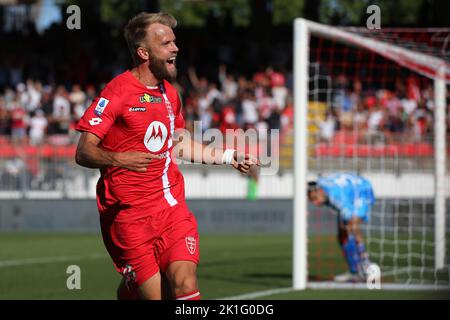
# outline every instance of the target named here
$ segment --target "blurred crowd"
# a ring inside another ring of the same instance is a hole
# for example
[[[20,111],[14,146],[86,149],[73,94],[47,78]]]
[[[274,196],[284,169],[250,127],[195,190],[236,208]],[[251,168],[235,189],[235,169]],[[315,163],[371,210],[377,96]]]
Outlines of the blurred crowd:
[[[270,67],[260,72],[256,72],[250,80],[242,75],[235,76],[226,72],[226,67],[222,64],[219,68],[218,81],[213,82],[202,76],[198,76],[194,68],[189,69],[187,77],[188,83],[173,83],[179,89],[184,101],[183,109],[187,129],[193,131],[196,124],[201,133],[210,128],[217,128],[221,130],[242,128],[269,129],[291,128],[293,112],[291,90],[288,86],[288,82],[293,83],[283,73],[275,71]],[[101,90],[91,85],[85,87],[75,84],[68,88],[62,85],[44,85],[39,81],[29,79],[24,83],[18,83],[14,89],[7,87],[0,96],[0,136],[10,137],[11,143],[17,145],[22,144],[40,145],[46,143],[57,145],[66,145],[76,142],[77,136],[75,125]]]
[[[364,90],[362,82],[358,80],[350,81],[344,76],[338,76],[334,82],[331,106],[326,112],[322,120],[317,121],[322,142],[332,142],[337,131],[355,133],[357,143],[373,143],[375,138],[389,144],[398,142],[405,143],[431,142],[434,128],[434,93],[432,82],[420,83],[418,78],[411,76],[404,79],[397,79],[393,89],[389,90],[385,88]],[[450,129],[450,103],[447,98],[447,129]]]
[[[9,136],[13,144],[22,144],[40,145],[46,142],[57,145],[66,145],[74,142],[75,135],[74,128],[76,123],[81,117],[86,109],[96,97],[97,91],[94,86],[88,86],[84,89],[79,85],[74,85],[68,90],[63,86],[44,85],[39,81],[29,79],[24,83],[19,83],[14,90],[7,87],[4,92],[0,97],[0,135]]]
[[[183,109],[187,129],[205,131],[210,128],[217,128],[224,132],[228,129],[246,129],[253,128],[261,132],[267,129],[281,129],[282,134],[292,131],[293,122],[292,74],[269,67],[256,72],[251,77],[227,72],[226,65],[219,65],[216,81],[211,81],[207,77],[198,75],[195,68],[191,67],[181,81],[173,84],[179,89],[184,101]],[[321,141],[331,142],[337,131],[357,131],[361,140],[368,139],[374,135],[381,135],[387,143],[401,136],[414,142],[421,141],[433,131],[433,115],[434,105],[432,84],[423,86],[413,77],[396,81],[394,90],[381,89],[375,90],[364,90],[361,81],[351,81],[343,75],[333,80],[331,91],[329,105],[324,114],[317,121]],[[77,137],[74,126],[98,94],[100,88],[90,85],[83,87],[77,84],[68,87],[61,85],[48,85],[36,80],[29,79],[24,83],[18,83],[14,89],[7,86],[0,95],[0,136],[7,137],[14,145],[23,144],[40,145],[46,143],[57,145],[75,144]]]
[[[189,86],[182,86],[188,90],[180,89],[184,97],[184,115],[186,122],[186,128],[191,131],[195,129],[205,131],[211,128],[216,128],[224,132],[228,129],[255,129],[259,132],[267,132],[264,130],[277,129],[285,131],[292,127],[293,117],[292,88],[292,74],[284,73],[269,67],[264,70],[256,72],[250,77],[228,73],[224,64],[218,68],[217,82],[210,81],[205,77],[199,77],[193,67],[188,70]],[[194,129],[197,121],[199,127]]]

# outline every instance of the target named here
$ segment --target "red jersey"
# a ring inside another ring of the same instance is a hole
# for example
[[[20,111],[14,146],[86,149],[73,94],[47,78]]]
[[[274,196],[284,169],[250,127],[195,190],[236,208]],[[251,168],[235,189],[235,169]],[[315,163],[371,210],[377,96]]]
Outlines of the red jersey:
[[[26,117],[27,113],[26,112],[23,108],[17,107],[12,110],[11,119],[12,117],[11,126],[11,127],[15,129],[25,129],[27,125],[26,124]]]
[[[107,151],[116,152],[136,151],[157,154],[165,153],[166,157],[162,159],[153,159],[150,163],[146,172],[134,172],[124,168],[116,167],[110,167],[101,170],[101,176],[97,185],[97,203],[101,214],[112,208],[118,211],[115,221],[131,221],[148,216],[166,209],[184,201],[184,179],[177,166],[172,160],[171,153],[173,146],[172,138],[174,131],[179,128],[184,128],[185,123],[181,111],[181,103],[176,90],[171,84],[165,81],[157,87],[146,87],[136,79],[130,71],[126,71],[110,81],[86,111],[77,125],[77,130],[93,133],[101,139],[100,147]]]

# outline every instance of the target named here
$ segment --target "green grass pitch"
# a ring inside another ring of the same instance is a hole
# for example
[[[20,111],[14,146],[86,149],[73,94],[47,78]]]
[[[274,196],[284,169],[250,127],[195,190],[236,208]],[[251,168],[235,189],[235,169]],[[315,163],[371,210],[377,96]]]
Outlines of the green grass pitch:
[[[0,299],[115,299],[115,290],[120,280],[105,250],[99,234],[86,234],[62,233],[54,234],[4,233],[0,236]],[[291,247],[292,236],[288,235],[250,234],[246,235],[201,235],[201,262],[198,270],[200,290],[204,299],[216,299],[278,288],[285,288],[291,285],[292,264]],[[262,297],[259,299],[432,299],[449,298],[450,292],[436,291],[334,290],[322,290],[312,289]],[[81,269],[81,290],[68,290],[66,286],[67,275],[66,270],[69,265],[78,265]],[[333,244],[330,248],[328,257],[342,272],[345,268],[333,239]],[[316,270],[309,270],[312,277],[321,278]],[[314,245],[309,249],[313,258],[315,249]],[[326,268],[327,263],[322,263],[321,268]],[[320,270],[324,275],[328,270]]]

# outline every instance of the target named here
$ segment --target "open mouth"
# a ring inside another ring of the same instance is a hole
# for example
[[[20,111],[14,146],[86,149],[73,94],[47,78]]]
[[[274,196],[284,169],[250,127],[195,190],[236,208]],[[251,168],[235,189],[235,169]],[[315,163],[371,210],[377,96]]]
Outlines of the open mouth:
[[[175,65],[176,59],[176,57],[172,57],[170,58],[166,61],[169,65]]]

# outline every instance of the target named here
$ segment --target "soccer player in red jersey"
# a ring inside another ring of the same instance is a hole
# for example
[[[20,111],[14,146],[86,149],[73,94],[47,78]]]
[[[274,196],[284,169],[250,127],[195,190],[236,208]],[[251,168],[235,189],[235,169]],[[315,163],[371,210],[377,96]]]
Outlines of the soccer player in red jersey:
[[[123,277],[117,292],[118,299],[160,299],[164,298],[189,299],[200,299],[196,271],[199,260],[199,239],[196,220],[185,203],[184,178],[170,155],[176,150],[181,150],[176,156],[195,163],[214,164],[230,164],[242,173],[247,173],[250,167],[259,163],[255,157],[232,150],[214,149],[193,140],[182,132],[177,140],[174,134],[185,126],[181,110],[181,104],[177,91],[170,83],[177,75],[175,62],[178,51],[173,30],[177,23],[173,17],[165,13],[142,13],[129,20],[124,33],[135,63],[134,68],[119,75],[109,82],[85,113],[76,128],[82,132],[77,148],[76,160],[79,165],[100,169],[101,175],[97,185],[97,200],[103,240],[117,270]]]

